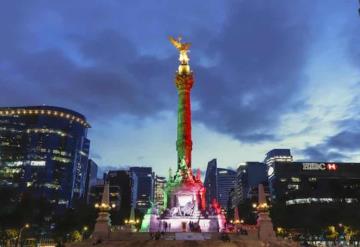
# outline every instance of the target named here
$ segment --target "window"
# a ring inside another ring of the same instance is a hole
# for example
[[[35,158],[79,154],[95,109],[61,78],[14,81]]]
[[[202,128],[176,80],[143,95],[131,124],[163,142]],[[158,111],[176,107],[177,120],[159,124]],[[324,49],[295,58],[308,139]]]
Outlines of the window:
[[[297,184],[288,184],[288,189],[293,190],[299,190],[299,185]]]

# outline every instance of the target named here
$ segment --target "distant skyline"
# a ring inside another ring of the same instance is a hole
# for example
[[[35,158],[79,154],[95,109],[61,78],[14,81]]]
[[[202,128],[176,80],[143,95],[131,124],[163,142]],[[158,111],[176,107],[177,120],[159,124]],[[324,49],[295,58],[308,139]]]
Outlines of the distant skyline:
[[[358,14],[358,0],[339,1],[333,0],[306,1],[262,0],[240,1],[233,0],[225,1],[168,1],[164,0],[130,1],[67,1],[53,2],[41,0],[21,2],[5,0],[0,3],[0,106],[49,105],[69,108],[84,114],[92,127],[88,133],[91,143],[90,155],[101,167],[152,166],[159,175],[167,175],[169,168],[176,169],[176,129],[177,93],[173,78],[178,65],[177,53],[166,37],[182,35],[185,42],[191,42],[190,63],[194,71],[195,83],[192,91],[193,143],[193,167],[205,171],[208,161],[217,157],[219,167],[235,169],[242,161],[262,161],[267,151],[274,148],[290,148],[296,160],[304,159],[318,161],[360,161],[360,18]]]

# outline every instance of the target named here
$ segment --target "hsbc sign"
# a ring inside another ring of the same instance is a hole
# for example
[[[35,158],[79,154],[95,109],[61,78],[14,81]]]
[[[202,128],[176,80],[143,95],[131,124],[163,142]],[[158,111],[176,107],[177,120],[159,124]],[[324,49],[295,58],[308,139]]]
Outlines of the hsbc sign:
[[[337,164],[333,163],[302,163],[302,169],[305,170],[324,170],[333,171],[337,170]]]
[[[329,170],[333,170],[333,171],[337,170],[337,164],[333,163],[330,164],[330,163],[326,165],[328,171]]]

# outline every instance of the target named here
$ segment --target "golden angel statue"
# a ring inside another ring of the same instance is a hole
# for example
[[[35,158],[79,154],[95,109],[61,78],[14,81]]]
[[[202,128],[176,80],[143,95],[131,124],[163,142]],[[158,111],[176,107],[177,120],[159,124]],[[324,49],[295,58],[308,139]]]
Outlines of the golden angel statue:
[[[169,39],[172,44],[181,52],[187,52],[189,49],[191,45],[191,43],[181,43],[181,41],[182,37],[178,37],[178,39],[176,39],[171,36],[169,36]]]
[[[180,38],[176,39],[171,36],[169,36],[169,37],[170,42],[175,46],[173,47],[177,48],[180,54],[179,57],[180,64],[179,69],[179,73],[186,73],[186,74],[190,73],[189,60],[190,60],[188,54],[191,43],[182,43],[181,40],[183,38],[179,37]]]

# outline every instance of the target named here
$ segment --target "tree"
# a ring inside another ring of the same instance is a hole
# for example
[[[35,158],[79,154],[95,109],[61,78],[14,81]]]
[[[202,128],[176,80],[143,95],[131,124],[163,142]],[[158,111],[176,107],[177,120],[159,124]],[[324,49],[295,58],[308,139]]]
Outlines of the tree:
[[[97,211],[92,205],[88,205],[83,202],[78,202],[74,204],[74,208],[70,208],[66,209],[64,213],[57,215],[54,220],[55,224],[55,228],[53,231],[53,236],[58,243],[62,243],[68,240],[67,235],[71,240],[71,235],[75,231],[82,232],[85,226],[87,227],[87,231],[92,232],[94,227],[97,216]]]
[[[70,239],[68,239],[72,242],[78,242],[82,241],[82,235],[79,231],[75,230],[74,232],[73,230],[70,234]]]
[[[0,232],[0,246],[6,246],[7,244],[10,240],[14,240],[15,241],[18,236],[19,232],[18,230],[14,229],[5,229],[7,230],[1,229]]]

